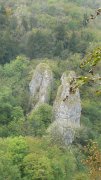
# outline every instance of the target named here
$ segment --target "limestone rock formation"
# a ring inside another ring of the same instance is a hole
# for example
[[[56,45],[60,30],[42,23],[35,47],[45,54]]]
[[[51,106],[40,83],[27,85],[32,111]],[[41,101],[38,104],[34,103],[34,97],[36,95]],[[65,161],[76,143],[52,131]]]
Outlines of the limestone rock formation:
[[[53,80],[53,76],[52,72],[50,68],[47,64],[43,63],[41,63],[37,66],[31,81],[29,85],[30,95],[31,93],[32,104],[33,108],[37,107],[40,104],[44,103],[48,103],[50,99],[50,96],[52,88]]]
[[[51,127],[52,132],[53,131],[57,131],[59,135],[61,135],[62,139],[66,145],[72,143],[73,139],[74,139],[75,129],[80,127],[80,123],[81,109],[81,105],[80,98],[79,89],[76,89],[75,92],[72,92],[71,89],[71,83],[74,79],[76,82],[76,77],[75,72],[71,71],[68,76],[67,73],[63,73],[61,80],[62,83],[58,89],[58,90],[57,94],[56,99],[53,106],[53,119],[54,121]]]

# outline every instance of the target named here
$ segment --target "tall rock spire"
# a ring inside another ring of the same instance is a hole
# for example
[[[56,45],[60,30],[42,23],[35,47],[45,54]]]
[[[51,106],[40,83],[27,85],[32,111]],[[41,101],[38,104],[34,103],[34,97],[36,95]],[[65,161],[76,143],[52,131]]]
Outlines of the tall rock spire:
[[[29,85],[30,95],[31,93],[32,107],[34,108],[41,104],[45,103],[49,103],[51,90],[52,90],[53,76],[52,72],[48,65],[44,63],[40,63],[36,68],[33,76],[31,81]]]
[[[63,74],[61,78],[61,84],[59,88],[58,89],[57,95],[53,106],[53,121],[54,121],[50,128],[51,132],[55,133],[55,131],[58,132],[59,136],[61,135],[62,141],[64,141],[65,144],[69,144],[72,143],[73,139],[74,139],[75,129],[80,127],[80,123],[81,109],[81,105],[80,98],[79,89],[76,89],[73,93],[71,90],[71,83],[74,79],[76,82],[76,77],[75,72],[71,71],[67,76],[67,73],[63,73]]]

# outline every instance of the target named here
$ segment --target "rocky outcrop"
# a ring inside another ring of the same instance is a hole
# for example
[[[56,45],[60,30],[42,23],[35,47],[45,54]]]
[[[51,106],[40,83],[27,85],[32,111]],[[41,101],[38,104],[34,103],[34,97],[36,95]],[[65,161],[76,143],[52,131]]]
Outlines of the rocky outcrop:
[[[64,72],[61,78],[61,84],[58,90],[55,101],[53,105],[53,121],[51,125],[48,129],[48,131],[53,137],[55,141],[59,140],[66,145],[70,144],[73,142],[75,134],[75,130],[79,128],[80,128],[81,105],[80,98],[79,89],[77,88],[76,87],[74,91],[73,88],[73,83],[71,82],[75,82],[76,84],[76,77],[75,72],[71,71],[68,75],[65,71],[65,74]],[[34,109],[37,107],[39,107],[39,105],[45,103],[49,103],[50,97],[51,91],[52,93],[53,81],[53,76],[52,72],[47,64],[43,63],[40,63],[36,68],[33,76],[31,81],[29,85],[29,87],[32,103],[32,109]]]
[[[51,90],[52,90],[53,79],[53,75],[51,70],[48,65],[44,63],[41,63],[37,66],[31,81],[29,85],[30,95],[31,93],[32,104],[33,108],[37,107],[40,104],[44,103],[48,103],[50,99]]]
[[[53,118],[54,122],[52,124],[50,128],[51,132],[55,133],[56,134],[55,132],[58,132],[58,135],[62,137],[62,142],[63,140],[65,144],[69,144],[72,143],[73,139],[74,139],[75,129],[80,127],[80,121],[81,111],[81,107],[80,98],[79,89],[76,89],[73,93],[72,88],[72,81],[76,81],[76,77],[75,72],[71,71],[68,76],[67,73],[65,73],[63,74],[61,80],[61,85],[58,89],[58,90],[57,94],[56,99],[53,106]]]

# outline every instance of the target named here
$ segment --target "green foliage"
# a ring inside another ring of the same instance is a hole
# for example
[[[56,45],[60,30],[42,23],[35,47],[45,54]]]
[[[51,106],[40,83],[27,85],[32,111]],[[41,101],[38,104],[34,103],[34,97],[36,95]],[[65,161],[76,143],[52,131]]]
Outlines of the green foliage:
[[[25,36],[24,39],[24,47],[22,47],[24,50],[24,54],[25,54],[32,59],[32,58],[36,58],[51,57],[52,55],[53,46],[54,46],[53,44],[54,40],[51,35],[47,30],[34,30],[33,28],[32,32],[28,33],[27,37],[26,38],[26,43],[25,40]]]
[[[96,97],[93,93],[98,87],[97,81],[101,80],[100,76],[101,68],[100,66],[101,54],[100,42],[101,38],[101,25],[100,18],[96,16],[96,22],[91,20],[88,24],[88,18],[101,4],[99,0],[86,0],[63,0],[62,2],[59,0],[49,0],[45,1],[39,0],[19,0],[15,2],[14,0],[0,0],[0,80],[0,138],[0,151],[0,180],[22,180],[35,179],[72,180],[89,180],[88,166],[82,163],[82,159],[86,159],[90,157],[89,155],[84,153],[83,146],[87,144],[89,139],[97,140],[97,141],[101,147],[101,101],[100,96]],[[52,114],[52,106],[56,96],[58,86],[60,85],[60,79],[63,72],[65,71],[69,72],[71,70],[76,71],[77,76],[79,75],[76,87],[81,86],[82,112],[81,121],[82,127],[79,132],[76,133],[74,143],[68,148],[54,144],[47,135],[47,129],[51,122]],[[43,104],[30,112],[31,108],[29,94],[29,83],[32,77],[33,71],[39,62],[45,62],[49,65],[53,72],[54,78],[53,90],[49,104]],[[80,60],[85,56],[83,63]],[[80,63],[85,69],[80,68]],[[100,75],[94,76],[95,72]],[[27,55],[31,60],[25,57]],[[93,155],[97,151],[93,151]],[[97,94],[100,94],[98,89]],[[88,52],[87,56],[84,55]],[[95,86],[93,82],[96,82]]]
[[[21,164],[24,157],[27,153],[28,151],[28,147],[24,138],[22,137],[17,137],[15,138],[10,138],[3,140],[5,139],[0,139],[0,146],[1,144],[0,153],[0,180],[8,179],[11,180],[18,180],[16,179],[20,180],[22,179],[21,176]]]
[[[1,180],[8,177],[10,180],[23,179],[45,179],[61,180],[61,179],[65,180],[70,179],[78,179],[82,178],[83,179],[87,177],[87,180],[89,180],[89,174],[88,174],[86,166],[82,163],[82,159],[85,159],[84,154],[81,153],[84,152],[79,150],[81,149],[75,147],[69,149],[59,148],[58,146],[51,144],[50,140],[47,138],[37,139],[39,138],[26,137],[26,138],[19,136],[21,137],[10,138],[4,139],[0,139],[0,147],[1,145],[0,154],[0,176]]]
[[[0,93],[0,127],[1,125],[0,131],[0,135],[2,136],[6,136],[4,135],[9,134],[11,133],[7,131],[7,126],[11,126],[12,122],[16,124],[18,121],[22,122],[25,120],[24,113],[27,110],[26,101],[28,97],[27,82],[28,76],[27,78],[28,72],[28,66],[29,62],[26,57],[22,56],[20,56],[16,58],[17,59],[13,61],[9,64],[4,65],[6,66],[1,66],[2,71],[0,71],[0,82],[1,86]],[[12,135],[13,133],[13,128],[12,130]],[[15,130],[14,130],[15,132],[17,131]],[[4,131],[2,130],[5,129]]]
[[[43,135],[45,132],[45,127],[46,129],[51,122],[52,116],[52,107],[50,105],[46,104],[41,104],[43,105],[39,105],[39,107],[38,107],[34,110],[32,111],[28,118],[31,123],[35,136],[38,135]]]
[[[84,147],[84,153],[85,153],[87,157],[84,161],[84,164],[86,164],[89,170],[89,174],[91,179],[100,179],[101,175],[100,166],[101,168],[101,153],[97,143],[96,142],[92,142],[92,140],[88,145]]]
[[[0,97],[0,123],[4,125],[5,124],[9,123],[10,119],[10,117],[12,109],[12,105],[10,104],[11,98],[10,100],[11,92],[9,88],[6,89],[4,89],[3,92],[1,90]]]
[[[74,180],[86,180],[84,179],[89,180],[91,179],[89,177],[88,174],[84,173],[77,173],[79,174],[75,175]]]
[[[99,48],[94,49],[92,53],[91,51],[91,53],[87,55],[88,56],[84,58],[86,58],[85,62],[84,60],[82,65],[81,63],[81,67],[83,67],[89,64],[91,67],[94,66],[96,66],[99,62],[100,60],[101,62],[101,47],[97,47]]]
[[[0,150],[0,167],[1,177],[0,175],[1,180],[8,175],[8,178],[12,180],[14,179],[40,179],[51,179],[55,180],[62,179],[64,180],[69,179],[75,174],[76,167],[76,163],[75,158],[72,153],[67,150],[60,150],[55,144],[55,146],[51,144],[50,143],[48,139],[35,139],[30,137],[26,138],[20,137],[17,137],[13,138],[9,138],[4,140],[0,138],[0,145],[2,145],[2,147]],[[15,172],[15,177],[14,175]]]
[[[17,166],[18,165],[13,165],[12,161],[9,159],[7,154],[5,155],[0,153],[0,180],[8,179],[11,180],[21,180],[21,177],[20,172]]]
[[[38,179],[44,179],[42,180],[48,179],[52,179],[52,172],[51,174],[52,170],[50,165],[50,161],[46,156],[42,156],[41,158],[41,154],[39,157],[39,154],[33,153],[34,154],[29,154],[29,155],[25,157],[23,164],[24,164],[24,174],[27,178],[31,180]]]
[[[67,150],[62,151],[55,145],[50,144],[50,143],[49,139],[36,139],[28,138],[27,140],[30,145],[30,149],[32,153],[25,157],[24,160],[24,171],[26,176],[31,179],[35,179],[40,177],[40,175],[42,179],[51,179],[55,180],[62,179],[67,180],[65,179],[70,179],[72,174],[75,173],[76,167],[76,162],[75,158],[72,153]]]
[[[63,56],[64,52],[69,53],[73,53],[78,52],[84,55],[88,46],[89,46],[89,42],[96,42],[96,40],[100,38],[100,22],[96,23],[96,26],[92,21],[88,28],[87,23],[88,16],[95,11],[91,10],[96,7],[100,6],[101,2],[96,2],[97,0],[92,3],[91,4],[91,0],[88,0],[85,4],[84,0],[79,1],[77,0],[73,1],[65,0],[63,2],[59,1],[48,1],[46,2],[38,0],[36,2],[25,0],[23,5],[23,1],[19,0],[15,4],[13,0],[4,1],[0,0],[1,3],[0,18],[0,64],[5,64],[6,62],[10,62],[11,59],[15,59],[15,57],[21,53],[26,55],[30,57],[31,59],[36,58],[49,58],[58,57],[62,59],[67,59],[67,55]],[[96,31],[98,37],[94,38],[86,39],[89,30],[89,37],[94,36]],[[85,36],[83,37],[81,36],[83,29],[85,26]],[[84,11],[86,7],[86,12]]]
[[[18,137],[8,139],[8,152],[11,154],[13,163],[19,165],[21,165],[23,159],[26,155],[28,152],[28,147],[26,142],[24,138],[20,136]]]
[[[97,107],[97,102],[91,102],[88,100],[89,101],[84,101],[83,108],[83,113],[84,113],[86,117],[87,114],[87,116],[94,124],[94,120],[95,122],[98,118],[99,121],[101,116],[100,112],[101,114],[100,108],[101,104],[100,103]]]

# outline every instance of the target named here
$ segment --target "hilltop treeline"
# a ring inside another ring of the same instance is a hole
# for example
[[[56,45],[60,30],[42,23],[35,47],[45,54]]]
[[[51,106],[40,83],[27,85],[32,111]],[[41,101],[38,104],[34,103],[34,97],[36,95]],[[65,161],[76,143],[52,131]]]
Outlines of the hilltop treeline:
[[[72,0],[72,1],[66,0],[61,1],[53,0],[55,1],[49,0],[41,0],[33,1],[21,0],[15,1],[11,0],[5,1],[0,0],[0,59],[0,63],[3,64],[11,60],[20,54],[24,54],[31,59],[36,58],[55,58],[66,59],[71,54],[79,53],[83,56],[89,47],[98,44],[100,40],[101,34],[100,28],[101,28],[100,18],[93,22],[91,21],[88,26],[87,18],[100,6],[100,1],[95,1],[93,3],[89,0],[85,2],[84,0],[80,1],[76,1]]]

